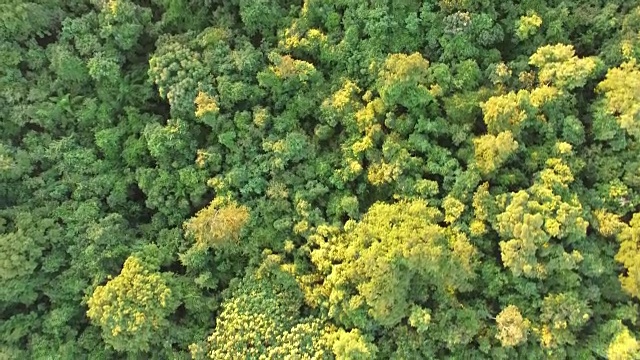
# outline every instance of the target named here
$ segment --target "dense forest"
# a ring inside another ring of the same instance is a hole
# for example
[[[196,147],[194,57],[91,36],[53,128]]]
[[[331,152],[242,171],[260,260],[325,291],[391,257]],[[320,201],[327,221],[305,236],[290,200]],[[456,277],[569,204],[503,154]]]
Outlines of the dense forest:
[[[1,0],[0,5],[0,359],[461,359],[640,359],[640,3],[635,0]]]

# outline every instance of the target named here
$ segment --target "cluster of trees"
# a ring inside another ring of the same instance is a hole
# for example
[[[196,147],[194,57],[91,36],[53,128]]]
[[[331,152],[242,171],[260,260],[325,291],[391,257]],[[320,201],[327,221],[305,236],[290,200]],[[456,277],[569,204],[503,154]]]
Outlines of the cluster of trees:
[[[640,359],[640,2],[624,0],[521,1],[469,0],[3,0],[0,11],[0,359],[619,359]]]

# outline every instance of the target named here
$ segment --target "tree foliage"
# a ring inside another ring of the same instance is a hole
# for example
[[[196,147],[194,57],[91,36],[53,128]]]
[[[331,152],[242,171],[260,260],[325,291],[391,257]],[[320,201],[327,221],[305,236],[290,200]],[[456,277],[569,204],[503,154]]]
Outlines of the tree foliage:
[[[387,1],[323,0],[149,0],[4,0],[0,8],[0,359],[186,359],[190,358],[305,359],[635,359],[639,357],[640,239],[640,5],[637,1],[593,0],[504,2],[493,0]]]
[[[145,352],[150,351],[153,339],[157,339],[156,334],[166,330],[168,323],[166,317],[172,310],[173,301],[171,290],[167,285],[161,274],[150,272],[138,258],[130,257],[125,261],[121,273],[103,286],[98,286],[87,303],[88,307],[87,316],[102,328],[105,341],[117,350],[129,350],[133,352],[141,351]]]

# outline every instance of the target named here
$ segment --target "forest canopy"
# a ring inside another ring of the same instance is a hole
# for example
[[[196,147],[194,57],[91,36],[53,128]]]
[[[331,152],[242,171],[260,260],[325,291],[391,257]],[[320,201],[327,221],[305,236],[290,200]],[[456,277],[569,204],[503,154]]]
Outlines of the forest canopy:
[[[427,0],[3,0],[0,6],[0,359],[640,359],[640,1],[623,0]]]

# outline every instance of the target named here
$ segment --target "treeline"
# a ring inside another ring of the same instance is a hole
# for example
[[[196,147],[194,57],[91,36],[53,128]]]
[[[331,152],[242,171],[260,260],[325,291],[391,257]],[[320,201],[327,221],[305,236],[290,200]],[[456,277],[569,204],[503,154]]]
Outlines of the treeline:
[[[513,2],[490,0],[5,0],[0,5],[0,359],[640,359],[640,105],[640,2],[625,0],[530,0]]]

